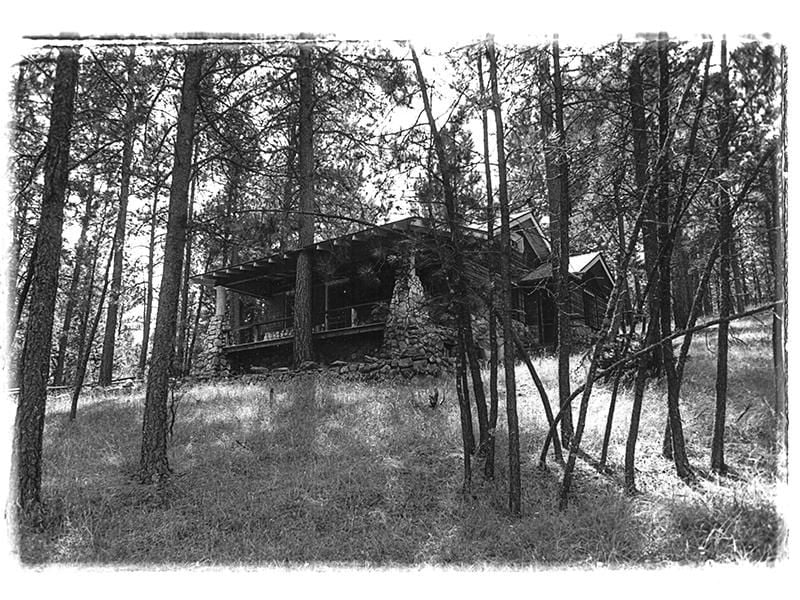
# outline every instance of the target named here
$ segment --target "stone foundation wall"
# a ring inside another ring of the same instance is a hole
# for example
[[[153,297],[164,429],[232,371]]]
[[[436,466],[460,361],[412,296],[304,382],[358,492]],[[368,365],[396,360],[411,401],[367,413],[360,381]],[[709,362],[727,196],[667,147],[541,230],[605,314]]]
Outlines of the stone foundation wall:
[[[231,366],[226,358],[223,350],[227,337],[228,324],[225,316],[212,316],[205,337],[205,346],[192,367],[193,374],[208,376],[227,376],[231,374]]]

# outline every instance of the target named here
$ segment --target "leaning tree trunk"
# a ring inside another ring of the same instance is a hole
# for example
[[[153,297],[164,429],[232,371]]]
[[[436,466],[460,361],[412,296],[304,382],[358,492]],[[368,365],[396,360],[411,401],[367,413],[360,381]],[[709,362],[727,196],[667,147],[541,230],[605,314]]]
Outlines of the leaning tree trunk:
[[[75,252],[75,261],[68,291],[62,328],[58,340],[58,347],[53,376],[53,385],[62,385],[65,379],[64,374],[64,366],[67,349],[67,344],[75,310],[78,302],[78,290],[86,252],[88,227],[92,218],[93,210],[95,175],[91,173],[86,193],[84,212],[81,221],[81,229]]]
[[[296,368],[313,359],[312,330],[312,250],[305,247],[314,243],[314,165],[313,136],[313,112],[314,94],[312,60],[312,49],[307,45],[301,45],[299,49],[298,68],[299,96],[300,100],[298,136],[299,142],[298,162],[299,166],[300,212],[299,219],[300,223],[299,242],[298,246],[302,249],[297,257],[293,324],[294,330],[293,363]]]
[[[149,482],[168,475],[170,470],[167,455],[167,400],[169,380],[175,341],[177,307],[185,242],[189,184],[192,156],[192,142],[196,109],[199,101],[199,89],[205,52],[199,49],[187,50],[176,136],[163,267],[146,393],[142,432],[142,439],[139,476],[142,482]]]
[[[122,282],[124,263],[124,251],[128,205],[133,159],[133,149],[136,126],[136,104],[133,85],[135,62],[135,49],[131,48],[128,63],[128,80],[125,115],[123,119],[123,144],[121,168],[120,199],[116,227],[113,244],[114,262],[107,313],[99,378],[100,385],[109,386],[113,378],[114,356],[119,315],[119,307],[122,290]]]
[[[448,262],[445,275],[455,291],[454,303],[456,307],[460,347],[464,364],[462,390],[466,403],[462,410],[462,423],[465,423],[464,411],[470,411],[469,404],[467,373],[468,369],[472,379],[479,425],[479,443],[480,453],[484,455],[489,444],[488,415],[481,373],[472,330],[472,316],[469,304],[469,292],[464,275],[466,269],[464,260],[461,227],[457,197],[452,176],[454,166],[448,158],[442,134],[436,125],[420,64],[416,53],[412,47],[412,56],[435,151],[442,183],[446,217],[449,231],[453,258],[452,263]],[[465,489],[469,488],[469,481],[465,481]],[[471,412],[469,412],[469,422],[471,431]]]
[[[78,79],[79,53],[75,48],[59,48],[52,98],[50,123],[45,154],[44,177],[44,190],[37,236],[38,247],[31,287],[31,295],[21,365],[20,391],[15,424],[16,501],[24,515],[37,509],[41,501],[42,445],[53,326],[62,238],[65,197],[69,171],[70,130],[72,125],[75,93]]]
[[[492,105],[495,117],[496,139],[499,182],[498,192],[501,217],[500,249],[501,298],[503,333],[503,355],[505,378],[506,406],[508,426],[509,494],[509,508],[511,513],[515,515],[521,514],[521,494],[519,429],[516,398],[515,359],[513,336],[511,288],[510,221],[504,134],[504,130],[497,81],[497,64],[494,44],[491,40],[488,44]]]
[[[428,120],[442,183],[446,219],[448,226],[453,260],[448,265],[446,274],[455,292],[454,300],[458,317],[458,322],[473,388],[479,425],[479,443],[480,453],[485,456],[489,441],[488,410],[472,327],[472,313],[469,305],[471,294],[465,277],[466,269],[463,247],[462,220],[453,175],[456,167],[448,157],[442,134],[436,125],[420,65],[415,52],[413,58],[420,87],[423,88],[423,103]]]

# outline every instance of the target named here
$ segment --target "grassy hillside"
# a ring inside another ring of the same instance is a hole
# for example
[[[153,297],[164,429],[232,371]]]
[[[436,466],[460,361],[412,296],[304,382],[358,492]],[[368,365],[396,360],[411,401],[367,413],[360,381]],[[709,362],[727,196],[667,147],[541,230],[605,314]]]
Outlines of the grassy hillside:
[[[234,381],[182,389],[169,457],[176,476],[161,487],[139,485],[130,478],[138,462],[143,390],[84,397],[76,422],[69,423],[67,398],[54,398],[49,404],[45,431],[44,494],[49,506],[46,522],[39,528],[22,527],[19,550],[25,563],[58,562],[108,564],[294,564],[311,562],[404,565],[416,563],[578,565],[722,561],[771,561],[777,555],[780,523],[775,507],[774,417],[771,412],[773,384],[769,330],[754,320],[733,326],[727,456],[734,476],[718,480],[706,476],[695,490],[680,484],[670,463],[659,456],[665,413],[664,392],[656,381],[648,388],[638,449],[638,482],[642,494],[632,500],[621,493],[622,464],[630,407],[628,391],[620,396],[609,459],[612,473],[604,476],[580,460],[571,505],[566,512],[558,512],[556,498],[561,469],[551,462],[549,471],[541,472],[535,466],[545,429],[540,402],[524,366],[518,369],[523,475],[523,518],[506,516],[506,466],[504,430],[499,432],[497,481],[484,484],[476,472],[474,498],[462,496],[458,409],[451,382],[348,383],[314,376],[281,386],[267,382]],[[694,346],[685,380],[682,407],[690,458],[697,468],[708,471],[714,388],[714,335],[700,336]],[[584,450],[598,456],[610,391],[601,386],[593,396]],[[551,395],[555,398],[555,361],[543,357],[536,362]],[[445,389],[445,404],[431,410],[426,395],[435,385]],[[581,381],[580,357],[575,357],[575,383]]]

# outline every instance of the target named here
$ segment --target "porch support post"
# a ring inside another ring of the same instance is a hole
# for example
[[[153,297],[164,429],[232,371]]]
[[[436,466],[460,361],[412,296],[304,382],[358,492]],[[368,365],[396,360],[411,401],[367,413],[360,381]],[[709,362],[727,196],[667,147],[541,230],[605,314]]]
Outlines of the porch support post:
[[[329,282],[326,281],[324,284],[324,330],[328,331],[329,327],[328,321],[329,299]]]
[[[218,285],[215,288],[216,296],[215,315],[217,318],[221,318],[225,316],[226,310],[226,288]]]

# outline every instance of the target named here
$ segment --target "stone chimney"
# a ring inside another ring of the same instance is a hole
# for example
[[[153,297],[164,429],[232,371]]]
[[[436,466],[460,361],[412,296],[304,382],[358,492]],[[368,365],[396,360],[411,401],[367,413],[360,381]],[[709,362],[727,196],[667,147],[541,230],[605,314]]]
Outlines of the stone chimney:
[[[398,246],[399,250],[395,264],[395,282],[386,323],[380,355],[385,360],[389,360],[393,369],[411,370],[418,374],[438,373],[442,365],[449,364],[444,358],[444,337],[441,330],[431,319],[427,306],[424,289],[415,267],[415,252],[411,242],[404,242]]]

